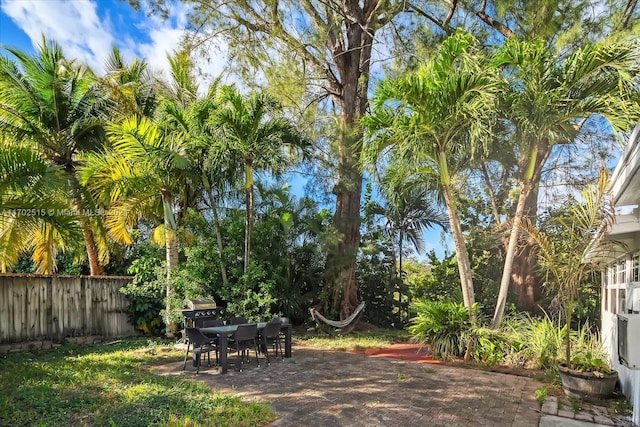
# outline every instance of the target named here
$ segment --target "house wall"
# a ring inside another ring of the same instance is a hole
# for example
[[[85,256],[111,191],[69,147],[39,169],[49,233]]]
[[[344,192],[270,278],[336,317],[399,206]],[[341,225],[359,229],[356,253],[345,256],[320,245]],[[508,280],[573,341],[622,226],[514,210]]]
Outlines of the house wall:
[[[602,319],[601,337],[606,351],[610,356],[610,363],[612,368],[618,371],[619,379],[622,391],[633,408],[632,420],[635,425],[640,425],[640,369],[630,369],[620,363],[617,346],[618,340],[617,315],[603,310],[601,319]],[[640,334],[640,331],[633,332]]]
[[[628,283],[640,281],[640,239],[635,235],[627,235],[617,241],[623,242],[628,253],[610,262],[603,271],[601,299],[601,338],[612,368],[618,371],[622,391],[633,408],[632,418],[635,425],[640,425],[640,369],[628,368],[620,363],[618,351],[618,314],[625,314],[625,306],[627,298],[626,289]],[[640,334],[640,330],[629,329],[629,333]],[[634,349],[629,348],[630,351],[640,352],[640,348]],[[631,315],[640,317],[640,313]],[[610,237],[615,240],[614,236]]]
[[[624,214],[620,210],[616,222],[606,237],[607,240],[622,242],[626,254],[607,264],[603,271],[602,290],[601,337],[609,355],[612,367],[618,371],[623,392],[633,407],[633,423],[640,426],[640,369],[630,369],[620,363],[618,352],[618,313],[633,316],[640,316],[640,311],[634,307],[632,315],[625,312],[629,309],[624,305],[628,296],[625,291],[627,283],[633,282],[640,283],[640,209],[636,206],[640,204],[640,121],[635,128],[626,146],[623,154],[611,178],[610,190],[615,208],[635,208],[631,214]],[[638,348],[628,345],[627,350],[629,357],[640,357],[640,328],[628,327],[627,336],[633,338],[626,343],[633,342]]]

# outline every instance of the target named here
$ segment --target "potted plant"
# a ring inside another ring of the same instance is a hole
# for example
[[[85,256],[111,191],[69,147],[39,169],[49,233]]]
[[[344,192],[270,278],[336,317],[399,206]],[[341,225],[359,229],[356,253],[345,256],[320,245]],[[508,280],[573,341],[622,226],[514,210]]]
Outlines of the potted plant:
[[[571,358],[571,365],[569,366],[563,363],[559,364],[559,371],[565,393],[570,396],[581,398],[586,396],[592,398],[605,398],[611,396],[615,388],[616,383],[618,379],[618,375],[616,371],[612,370],[603,358],[595,356],[591,351]]]
[[[527,234],[536,244],[539,267],[546,273],[546,282],[554,292],[563,309],[566,333],[564,361],[558,365],[565,393],[578,397],[594,397],[601,398],[611,394],[617,380],[617,373],[611,370],[604,360],[590,352],[571,357],[571,322],[575,301],[580,285],[587,276],[599,270],[598,260],[617,243],[601,239],[615,221],[615,212],[607,194],[608,174],[602,169],[597,183],[588,186],[580,192],[580,198],[570,196],[560,210],[561,214],[552,218],[547,226],[553,228],[556,235],[561,234],[561,238],[552,239],[549,233],[539,229],[530,223],[524,223]]]

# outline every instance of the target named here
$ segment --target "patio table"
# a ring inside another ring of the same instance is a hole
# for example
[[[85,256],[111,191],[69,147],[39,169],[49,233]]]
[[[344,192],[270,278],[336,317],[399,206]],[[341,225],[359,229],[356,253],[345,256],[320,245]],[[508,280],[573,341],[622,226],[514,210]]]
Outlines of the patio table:
[[[210,327],[206,327],[200,328],[202,333],[208,336],[217,335],[219,338],[219,358],[218,371],[221,375],[227,372],[228,362],[227,355],[228,343],[228,339],[237,329],[239,325],[224,325],[226,326]],[[291,335],[292,327],[290,323],[282,323],[281,328],[285,335],[285,351],[284,358],[291,358]],[[258,331],[264,329],[267,324],[266,322],[257,322]]]

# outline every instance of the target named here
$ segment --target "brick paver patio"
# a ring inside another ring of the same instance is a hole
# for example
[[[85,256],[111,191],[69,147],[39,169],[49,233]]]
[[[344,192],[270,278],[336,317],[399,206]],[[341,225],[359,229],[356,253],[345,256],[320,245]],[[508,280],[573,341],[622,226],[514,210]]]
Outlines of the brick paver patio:
[[[235,372],[232,365],[228,374],[219,375],[214,368],[204,368],[196,378],[189,362],[185,376],[206,382],[214,389],[242,395],[249,400],[267,401],[280,417],[272,426],[506,426],[523,427],[538,426],[540,418],[540,406],[535,397],[535,390],[542,384],[531,378],[435,364],[424,364],[396,359],[343,352],[294,348],[293,358],[273,361],[269,367],[262,358],[260,368],[255,367],[255,360],[242,372]],[[182,374],[182,363],[172,363],[156,368],[166,374]]]

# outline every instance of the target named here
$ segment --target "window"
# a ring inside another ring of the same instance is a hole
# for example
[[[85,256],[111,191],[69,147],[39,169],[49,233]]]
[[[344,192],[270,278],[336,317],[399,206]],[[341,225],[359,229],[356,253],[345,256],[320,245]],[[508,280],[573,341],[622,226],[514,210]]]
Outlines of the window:
[[[624,258],[617,263],[616,268],[617,275],[616,280],[616,284],[621,284],[626,283],[626,272],[627,274],[626,267],[626,259]]]
[[[631,275],[630,280],[634,282],[640,282],[640,253],[635,253],[631,258]]]
[[[626,311],[625,299],[626,293],[626,289],[624,288],[620,288],[617,290],[618,294],[618,304],[617,309],[614,313],[625,313]]]
[[[626,289],[628,281],[633,280],[637,275],[640,282],[640,254],[636,254],[632,257],[624,257],[609,265],[603,275],[603,306],[606,311],[616,314],[625,312]]]
[[[606,268],[604,272],[602,274],[602,285],[601,289],[603,301],[602,300],[602,305],[605,311],[610,311],[609,303],[610,299],[609,294],[609,268]]]

